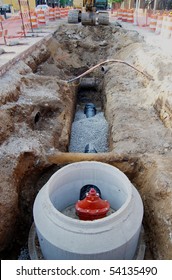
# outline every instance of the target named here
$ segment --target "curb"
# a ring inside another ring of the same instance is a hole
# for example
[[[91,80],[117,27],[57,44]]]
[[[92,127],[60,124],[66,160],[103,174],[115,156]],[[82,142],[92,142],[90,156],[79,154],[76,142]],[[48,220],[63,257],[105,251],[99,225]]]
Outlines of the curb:
[[[55,31],[53,32],[39,41],[30,46],[30,47],[13,58],[8,61],[8,62],[1,66],[0,67],[0,76],[4,75],[11,67],[13,65],[21,60],[27,59],[25,58],[28,56],[40,46],[44,43],[47,43],[48,41],[53,35]]]

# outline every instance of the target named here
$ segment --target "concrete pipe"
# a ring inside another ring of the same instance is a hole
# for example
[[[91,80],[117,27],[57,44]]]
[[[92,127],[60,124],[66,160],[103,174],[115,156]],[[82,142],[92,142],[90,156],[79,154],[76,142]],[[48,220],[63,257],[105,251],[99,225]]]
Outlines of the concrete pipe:
[[[107,260],[114,259],[124,259],[129,260],[134,258],[137,249],[143,216],[143,206],[142,201],[138,192],[125,175],[119,170],[111,165],[99,162],[89,161],[73,163],[66,166],[57,171],[40,191],[35,199],[33,211],[35,225],[42,253],[45,259],[92,260],[97,259]],[[77,203],[81,187],[88,184],[92,184],[97,186],[101,190],[102,198],[109,201],[111,207],[116,211],[102,219],[91,221],[83,221],[68,217],[61,213],[67,206]]]
[[[97,88],[99,84],[99,83],[98,79],[97,79],[93,77],[94,78],[81,78],[80,81],[79,87],[82,88],[86,89],[87,87],[87,89],[90,88]]]
[[[104,74],[108,72],[109,68],[108,66],[103,66],[102,65],[101,70]]]

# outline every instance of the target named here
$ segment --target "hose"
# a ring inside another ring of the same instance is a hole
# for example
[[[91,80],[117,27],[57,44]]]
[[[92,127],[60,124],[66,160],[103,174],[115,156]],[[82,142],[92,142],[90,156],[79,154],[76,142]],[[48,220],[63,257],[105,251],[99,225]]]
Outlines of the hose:
[[[138,69],[132,65],[127,62],[120,60],[110,59],[105,61],[104,61],[92,67],[88,70],[86,71],[82,74],[78,76],[67,81],[67,83],[70,83],[83,77],[91,72],[95,69],[104,64],[109,63],[121,63],[126,65],[132,68],[140,73],[146,77],[151,80],[154,80],[152,76]]]

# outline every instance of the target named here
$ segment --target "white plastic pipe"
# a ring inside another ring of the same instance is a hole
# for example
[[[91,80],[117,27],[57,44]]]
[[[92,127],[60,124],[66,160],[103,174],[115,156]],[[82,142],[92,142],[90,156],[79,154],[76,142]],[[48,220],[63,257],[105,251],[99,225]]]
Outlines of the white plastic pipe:
[[[133,259],[137,248],[143,215],[143,206],[142,201],[138,192],[125,175],[119,170],[111,165],[99,162],[84,162],[70,164],[62,168],[54,174],[43,188],[41,189],[36,198],[33,211],[35,224],[42,253],[45,259],[71,259],[75,260],[98,259]],[[87,184],[94,184],[99,188],[102,194],[102,198],[109,201],[111,206],[116,212],[102,219],[91,221],[82,221],[68,217],[60,212],[69,205],[75,204],[79,197],[80,189]]]

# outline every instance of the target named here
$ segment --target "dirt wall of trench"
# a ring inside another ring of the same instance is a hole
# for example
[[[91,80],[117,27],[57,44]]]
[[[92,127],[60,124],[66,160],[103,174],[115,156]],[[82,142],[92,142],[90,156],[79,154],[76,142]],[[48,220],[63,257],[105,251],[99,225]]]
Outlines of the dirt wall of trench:
[[[22,239],[32,222],[32,207],[34,199],[40,187],[35,185],[43,171],[49,168],[50,164],[46,161],[45,156],[48,150],[57,149],[63,151],[67,151],[69,139],[71,123],[73,118],[76,92],[74,87],[69,87],[60,79],[56,78],[39,76],[34,73],[40,63],[44,62],[50,55],[45,44],[41,49],[36,51],[26,58],[24,62],[20,62],[13,66],[11,70],[7,72],[1,78],[0,101],[1,105],[0,114],[0,141],[1,145],[0,150],[0,160],[1,164],[0,175],[1,180],[0,185],[1,194],[0,203],[0,251],[9,250],[17,240],[20,245],[23,241]]]

